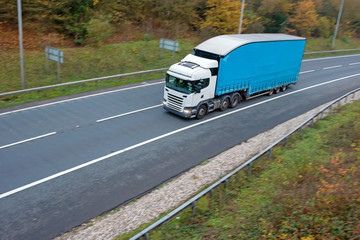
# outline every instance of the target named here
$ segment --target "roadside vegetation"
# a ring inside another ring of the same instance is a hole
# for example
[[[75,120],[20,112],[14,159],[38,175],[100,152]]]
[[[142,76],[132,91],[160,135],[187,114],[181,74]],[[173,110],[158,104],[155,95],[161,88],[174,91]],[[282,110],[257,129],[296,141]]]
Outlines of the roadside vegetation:
[[[272,157],[265,156],[254,163],[252,174],[248,175],[244,170],[231,178],[225,189],[223,185],[216,189],[212,198],[204,197],[198,201],[195,216],[192,216],[192,209],[188,209],[150,234],[150,239],[304,239],[359,239],[360,233],[360,101],[336,109],[333,114],[317,122],[314,127],[294,135],[289,141],[288,145],[275,148]],[[128,234],[116,238],[127,239],[146,227],[144,226]]]

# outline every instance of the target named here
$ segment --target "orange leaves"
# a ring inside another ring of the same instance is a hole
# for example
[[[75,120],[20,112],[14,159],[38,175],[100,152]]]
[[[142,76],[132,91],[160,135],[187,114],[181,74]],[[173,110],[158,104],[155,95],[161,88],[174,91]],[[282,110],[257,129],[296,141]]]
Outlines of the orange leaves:
[[[329,173],[330,171],[322,166],[321,165],[320,172],[323,173]]]
[[[231,33],[236,33],[238,29],[241,9],[241,5],[240,1],[236,0],[225,0],[221,1],[215,0],[208,0],[206,4],[208,10],[205,11],[206,19],[201,25],[201,28],[210,28],[215,32],[220,34]],[[246,24],[246,20],[244,18],[244,25]]]
[[[320,184],[316,193],[317,199],[319,206],[326,208],[330,208],[334,209],[339,208],[346,202],[352,202],[357,200],[355,199],[360,199],[360,191],[358,187],[360,180],[359,178],[349,178],[348,176],[355,172],[358,172],[357,168],[352,166],[350,168],[346,168],[345,164],[340,160],[341,153],[338,153],[335,157],[331,159],[329,166],[326,167],[322,166],[319,169],[321,175]]]
[[[294,15],[289,18],[289,21],[293,27],[294,28],[295,28],[298,34],[302,36],[310,36],[311,33],[315,27],[318,23],[318,15],[316,14],[315,5],[313,1],[314,0],[303,0],[301,1],[300,1],[296,4],[295,9]]]

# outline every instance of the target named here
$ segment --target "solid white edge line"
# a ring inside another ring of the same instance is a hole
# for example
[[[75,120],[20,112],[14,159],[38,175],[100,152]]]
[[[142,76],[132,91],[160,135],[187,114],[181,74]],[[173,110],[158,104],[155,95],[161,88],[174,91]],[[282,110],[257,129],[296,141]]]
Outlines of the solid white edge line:
[[[297,93],[321,86],[353,77],[360,76],[360,72],[356,74],[350,75],[311,86],[291,92],[254,104],[249,106],[220,115],[207,120],[201,121],[183,128],[178,129],[173,131],[159,136],[120,150],[88,162],[74,167],[58,173],[31,183],[15,189],[4,193],[0,195],[0,199],[4,198],[11,195],[27,189],[40,184],[56,178],[88,166],[102,161],[125,152],[158,140],[195,127],[225,117],[239,112],[265,103]]]
[[[316,70],[307,70],[309,71],[299,72],[299,74],[303,74],[313,72]]]
[[[98,123],[109,120],[116,118],[117,118],[128,115],[144,111],[158,107],[162,106],[162,104],[158,104],[160,105],[156,105],[152,106],[137,110],[121,114],[109,117],[95,121]]]
[[[344,65],[335,65],[337,66],[332,66],[323,68],[323,70],[331,69],[336,68],[342,67]]]
[[[344,55],[340,56],[326,57],[321,58],[307,59],[301,61],[303,62],[313,61],[322,60],[331,59],[342,58],[349,57],[360,56],[360,54],[353,54],[351,55]]]
[[[350,65],[356,65],[360,64],[360,62],[357,62],[353,63],[348,64]]]
[[[114,90],[100,93],[88,95],[80,97],[74,98],[69,99],[55,102],[39,105],[27,108],[10,111],[8,112],[0,113],[0,116],[27,110],[34,109],[42,107],[45,107],[53,105],[60,103],[63,103],[87,98],[97,96],[108,94],[116,92],[119,92],[132,89],[145,87],[163,83],[165,82],[161,81],[159,82],[142,85],[131,87]]]
[[[42,138],[56,134],[58,132],[53,132],[39,136],[24,140],[10,144],[2,146],[0,146],[0,149],[8,148],[9,147],[20,144],[28,142]]]

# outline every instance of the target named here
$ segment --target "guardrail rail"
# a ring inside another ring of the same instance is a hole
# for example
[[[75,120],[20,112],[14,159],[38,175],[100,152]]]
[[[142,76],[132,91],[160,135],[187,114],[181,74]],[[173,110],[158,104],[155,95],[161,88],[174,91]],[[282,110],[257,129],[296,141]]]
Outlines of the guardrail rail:
[[[45,86],[15,91],[3,93],[0,93],[0,97],[10,96],[11,95],[15,95],[23,93],[27,93],[37,91],[55,88],[60,87],[69,86],[83,83],[87,83],[92,82],[104,80],[115,78],[119,78],[123,77],[136,75],[148,73],[159,72],[167,70],[169,68],[161,68],[159,69],[147,70],[136,72],[120,74],[102,77],[83,80],[58,84]]]
[[[222,184],[226,185],[230,178],[244,168],[248,166],[248,172],[251,173],[252,165],[254,161],[255,161],[268,152],[268,157],[270,158],[272,154],[273,148],[283,142],[287,145],[289,137],[293,134],[299,131],[302,132],[305,127],[312,127],[317,119],[318,120],[323,118],[325,114],[330,114],[335,107],[339,106],[341,101],[344,99],[346,104],[351,96],[352,94],[352,99],[354,99],[356,93],[360,91],[360,87],[344,95],[333,101],[311,117],[306,120],[294,129],[269,146],[264,150],[259,153],[233,170],[229,173],[213,184],[174,210],[151,225],[140,232],[133,236],[130,240],[134,240],[142,238],[149,239],[149,232],[157,228],[161,225],[169,221],[177,215],[186,209],[190,206],[192,206],[193,214],[194,215],[196,206],[196,202],[201,198],[208,194],[212,195],[215,188]]]

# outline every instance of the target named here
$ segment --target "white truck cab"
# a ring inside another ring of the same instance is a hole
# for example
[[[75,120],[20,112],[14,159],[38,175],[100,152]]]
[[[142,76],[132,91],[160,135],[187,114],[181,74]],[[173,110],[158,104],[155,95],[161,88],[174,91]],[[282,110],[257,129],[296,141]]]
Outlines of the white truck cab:
[[[166,84],[164,88],[164,100],[163,104],[165,109],[171,112],[186,118],[191,118],[196,116],[201,102],[209,99],[214,98],[217,75],[214,75],[218,68],[218,61],[204,58],[189,54],[182,61],[171,66],[167,72],[166,77]]]

